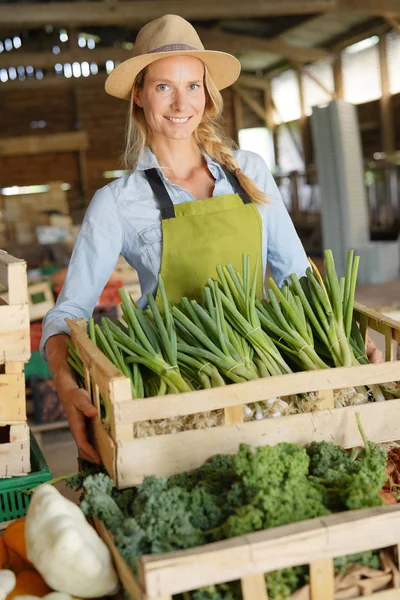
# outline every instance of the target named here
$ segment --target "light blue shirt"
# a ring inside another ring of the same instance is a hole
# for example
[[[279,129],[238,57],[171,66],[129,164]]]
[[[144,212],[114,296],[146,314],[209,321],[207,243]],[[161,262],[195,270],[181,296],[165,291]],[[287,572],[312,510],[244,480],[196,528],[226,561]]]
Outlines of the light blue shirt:
[[[147,147],[140,157],[136,168],[97,191],[89,205],[74,247],[64,285],[54,308],[49,311],[43,321],[43,333],[41,343],[41,350],[44,357],[44,345],[49,337],[61,333],[70,333],[64,318],[90,318],[98,299],[116,264],[119,254],[123,255],[127,261],[138,273],[142,294],[139,305],[144,306],[146,302],[146,294],[156,292],[162,252],[162,236],[161,219],[157,201],[145,176],[145,169],[156,167],[174,204],[194,201],[194,197],[181,186],[170,183],[161,170],[153,153]],[[263,159],[258,155],[249,151],[237,150],[234,154],[242,171],[254,181],[258,188],[268,195],[270,203],[257,206],[262,219],[263,253],[263,271],[265,274],[267,262],[278,285],[292,272],[302,276],[309,265],[304,250],[273,178]],[[208,155],[204,155],[210,172],[215,180],[213,197],[234,192],[219,164],[211,159]]]

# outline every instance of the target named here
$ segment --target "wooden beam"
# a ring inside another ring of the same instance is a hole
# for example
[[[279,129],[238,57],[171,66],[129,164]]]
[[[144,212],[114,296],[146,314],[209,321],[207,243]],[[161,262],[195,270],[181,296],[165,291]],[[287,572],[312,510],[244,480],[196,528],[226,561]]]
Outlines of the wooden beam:
[[[95,62],[98,64],[104,64],[107,60],[120,61],[126,60],[132,56],[132,50],[128,50],[110,47],[108,48],[98,48],[91,50],[77,48],[73,50],[62,51],[58,56],[50,52],[31,52],[13,51],[6,53],[0,55],[0,68],[7,68],[21,66],[31,66],[44,69],[50,69],[58,63],[63,64],[77,62]]]
[[[383,23],[366,29],[360,32],[349,37],[344,36],[344,39],[342,39],[336,43],[332,44],[327,44],[328,49],[333,53],[338,53],[350,46],[358,42],[373,36],[374,35],[379,35],[389,30],[389,26],[388,23]]]
[[[249,107],[265,124],[267,127],[266,120],[266,114],[264,108],[255,100],[251,97],[249,93],[239,86],[234,84],[234,89],[237,94]]]
[[[289,44],[280,38],[266,39],[250,36],[240,35],[227,32],[216,29],[206,29],[198,27],[196,28],[206,48],[233,53],[234,54],[241,54],[248,51],[252,51],[273,53],[288,59],[303,62],[317,61],[327,57],[329,54],[326,50],[318,48],[308,48]]]
[[[244,74],[239,76],[238,83],[240,86],[255,89],[264,90],[268,90],[270,86],[268,79],[254,76],[255,75],[248,75]]]
[[[34,79],[29,79],[22,81],[18,80],[10,81],[0,84],[2,92],[15,91],[41,90],[50,87],[55,87],[69,89],[75,87],[77,87],[97,85],[102,88],[107,77],[107,75],[102,73],[95,75],[91,75],[88,77],[82,77],[76,78],[74,77],[68,78],[61,76],[56,76],[46,75],[42,80]]]
[[[49,24],[54,26],[87,25],[107,25],[140,26],[149,21],[159,17],[166,12],[165,0],[141,0],[129,1],[122,2],[84,1],[77,3],[73,2],[47,3],[43,2],[31,3],[21,3],[12,7],[4,4],[0,5],[0,27],[4,28],[13,27],[42,27]],[[304,0],[300,2],[293,0],[249,0],[245,2],[241,0],[202,0],[202,2],[189,2],[185,0],[168,0],[168,13],[177,14],[189,20],[206,21],[215,19],[234,18],[251,18],[286,15],[313,14],[321,12],[333,12],[337,6],[337,0]],[[393,12],[389,10],[384,12]]]
[[[36,136],[34,135],[25,136],[7,137],[0,138],[0,156],[10,156],[25,155],[52,152],[70,152],[84,150],[88,148],[88,137],[85,131],[71,132]]]
[[[384,15],[384,17],[387,22],[391,27],[397,31],[400,31],[400,24],[395,17],[393,17],[389,15]]]
[[[345,12],[359,12],[368,15],[384,16],[386,13],[392,16],[400,14],[400,5],[398,0],[379,0],[379,2],[376,0],[338,0],[337,5],[337,10]]]
[[[333,98],[335,94],[334,90],[330,90],[322,83],[320,79],[313,74],[307,67],[303,66],[302,73],[303,71],[303,75],[305,75],[311,79],[325,92]]]
[[[395,134],[391,96],[389,82],[389,78],[387,52],[387,44],[386,35],[380,35],[379,48],[380,72],[382,93],[380,100],[381,128],[381,146],[383,151],[389,156],[395,151]]]

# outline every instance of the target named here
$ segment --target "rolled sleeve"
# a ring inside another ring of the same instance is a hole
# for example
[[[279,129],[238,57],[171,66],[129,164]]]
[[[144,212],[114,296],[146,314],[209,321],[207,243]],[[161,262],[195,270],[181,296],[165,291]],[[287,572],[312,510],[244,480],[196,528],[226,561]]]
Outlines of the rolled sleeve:
[[[65,281],[54,308],[49,311],[43,321],[43,332],[40,347],[41,355],[46,359],[45,345],[49,337],[62,333],[71,333],[65,322],[65,318],[90,318],[100,295],[104,288],[114,268],[123,247],[123,232],[117,206],[110,186],[106,186],[96,192],[88,208],[85,216],[73,250]]]

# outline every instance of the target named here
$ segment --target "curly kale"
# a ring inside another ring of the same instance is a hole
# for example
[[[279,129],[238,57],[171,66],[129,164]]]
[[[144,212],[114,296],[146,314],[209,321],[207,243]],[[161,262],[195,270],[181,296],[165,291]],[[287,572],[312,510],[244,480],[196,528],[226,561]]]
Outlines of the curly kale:
[[[386,454],[370,443],[363,436],[365,448],[349,452],[328,442],[314,442],[306,449],[297,444],[284,443],[255,449],[248,445],[241,445],[236,455],[217,455],[192,472],[166,478],[148,477],[135,489],[117,490],[110,478],[103,473],[91,474],[83,480],[84,495],[81,506],[85,514],[99,517],[112,532],[116,545],[131,569],[136,573],[138,561],[143,554],[166,552],[198,546],[213,541],[248,534],[252,532],[329,514],[333,511],[374,506],[382,503],[379,493],[386,479]],[[266,575],[269,596],[277,600],[283,600],[305,582],[307,570],[303,567],[276,571]],[[240,582],[232,582],[178,595],[175,600],[241,600]],[[377,553],[362,553],[334,560],[339,569],[349,562],[357,561],[376,568],[379,564]]]
[[[282,569],[268,573],[265,577],[268,593],[268,597],[274,600],[288,600],[295,591],[307,583],[308,575],[308,567],[302,566],[297,566],[297,567]]]
[[[325,490],[308,479],[309,460],[306,450],[297,444],[281,443],[274,447],[268,446],[254,449],[247,445],[241,445],[239,451],[234,458],[234,465],[237,473],[241,478],[241,484],[235,487],[234,501],[239,500],[234,514],[228,517],[221,531],[223,537],[228,538],[249,533],[254,531],[324,515],[331,513],[324,504]]]
[[[166,478],[148,477],[139,488],[133,504],[133,514],[139,524],[145,532],[152,553],[165,552],[182,549],[204,544],[206,540],[203,532],[192,524],[190,518],[191,496],[189,492],[179,487],[168,488]]]
[[[364,433],[360,422],[358,422],[359,428],[364,441],[364,448],[355,449],[350,453],[330,443],[324,442],[313,442],[307,450],[310,460],[310,474],[314,481],[325,487],[328,495],[327,504],[334,512],[347,509],[351,510],[382,505],[383,501],[380,495],[380,491],[387,479],[386,465],[387,461],[386,453],[367,440]]]
[[[125,519],[125,515],[112,497],[112,493],[115,488],[113,481],[106,475],[102,473],[88,476],[83,483],[84,496],[80,504],[82,510],[84,514],[96,517],[103,521],[107,528],[114,532],[121,527]]]

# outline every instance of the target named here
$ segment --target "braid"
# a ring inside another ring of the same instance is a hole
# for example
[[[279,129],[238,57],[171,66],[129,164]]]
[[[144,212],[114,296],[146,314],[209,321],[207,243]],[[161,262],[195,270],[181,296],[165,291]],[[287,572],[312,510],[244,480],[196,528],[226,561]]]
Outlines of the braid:
[[[204,116],[195,133],[196,138],[198,143],[210,157],[224,166],[230,171],[234,173],[243,189],[252,201],[259,204],[264,204],[268,203],[268,196],[260,190],[250,178],[241,171],[237,162],[232,153],[232,140],[228,138],[217,121],[222,112],[222,97],[205,69],[205,79],[209,100]]]

